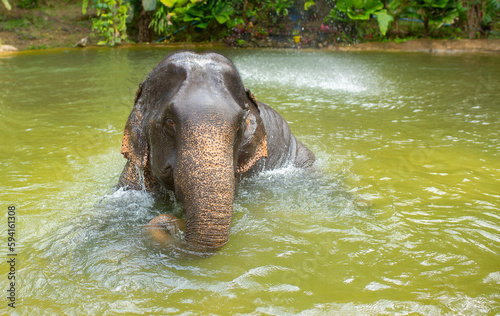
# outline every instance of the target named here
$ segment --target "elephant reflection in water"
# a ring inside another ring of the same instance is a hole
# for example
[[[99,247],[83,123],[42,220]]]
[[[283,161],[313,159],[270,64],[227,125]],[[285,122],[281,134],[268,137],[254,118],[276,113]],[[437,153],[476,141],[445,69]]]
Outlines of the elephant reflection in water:
[[[314,154],[294,137],[287,122],[271,107],[256,100],[250,91],[245,89],[237,69],[229,59],[218,53],[198,53],[187,51],[180,51],[168,55],[149,73],[136,92],[133,108],[125,127],[121,152],[128,160],[119,179],[118,187],[155,192],[174,191],[177,199],[182,203],[185,214],[185,232],[182,239],[171,237],[176,230],[184,229],[184,223],[172,215],[161,215],[153,219],[147,226],[152,237],[192,251],[209,252],[219,249],[229,241],[236,184],[241,178],[261,171],[279,168],[291,164],[297,167],[310,168],[315,160]]]

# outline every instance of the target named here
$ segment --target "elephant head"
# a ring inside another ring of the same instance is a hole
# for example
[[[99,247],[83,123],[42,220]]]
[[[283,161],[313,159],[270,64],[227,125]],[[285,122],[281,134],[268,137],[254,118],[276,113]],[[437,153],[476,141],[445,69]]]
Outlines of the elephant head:
[[[229,239],[236,185],[239,174],[246,174],[257,168],[256,162],[267,155],[267,143],[266,132],[259,111],[259,106],[249,91],[245,90],[241,79],[233,63],[225,57],[216,53],[197,53],[185,51],[173,53],[166,57],[153,69],[139,86],[134,101],[134,106],[126,124],[122,144],[122,153],[128,161],[120,180],[121,184],[137,188],[141,186],[151,190],[155,187],[163,187],[174,191],[178,200],[182,202],[185,213],[185,233],[183,242],[192,249],[215,250],[223,246]]]

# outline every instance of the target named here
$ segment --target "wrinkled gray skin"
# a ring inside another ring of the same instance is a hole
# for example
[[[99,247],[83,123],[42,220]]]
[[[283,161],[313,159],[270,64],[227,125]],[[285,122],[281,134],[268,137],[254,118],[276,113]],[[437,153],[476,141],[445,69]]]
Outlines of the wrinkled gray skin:
[[[217,53],[198,53],[183,51],[168,55],[153,69],[139,86],[135,97],[133,109],[126,124],[122,145],[122,153],[128,160],[119,180],[118,186],[138,190],[145,189],[152,192],[160,192],[165,189],[173,190],[178,200],[182,201],[185,214],[185,238],[178,242],[182,247],[198,251],[211,251],[221,248],[229,239],[235,193],[237,181],[243,177],[260,171],[278,168],[291,164],[305,168],[311,167],[315,159],[313,153],[298,141],[291,132],[288,124],[278,113],[267,105],[257,101],[249,91],[245,89],[237,70],[231,61]]]

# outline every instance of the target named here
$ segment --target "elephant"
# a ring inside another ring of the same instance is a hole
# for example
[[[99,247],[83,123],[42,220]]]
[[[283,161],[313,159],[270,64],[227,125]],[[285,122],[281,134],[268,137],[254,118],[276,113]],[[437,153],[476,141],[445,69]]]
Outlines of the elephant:
[[[195,251],[216,251],[228,242],[232,219],[233,205],[238,183],[242,178],[263,171],[292,165],[301,168],[312,168],[315,160],[314,154],[294,137],[287,122],[270,106],[256,100],[252,93],[244,87],[242,80],[233,62],[221,54],[214,52],[177,51],[168,55],[159,62],[139,85],[134,98],[133,108],[124,129],[121,152],[127,161],[118,181],[118,188],[144,190],[154,193],[173,191],[177,200],[181,202],[185,219],[185,233],[181,240],[175,241],[183,247]],[[149,225],[153,233],[173,220],[171,215],[167,218],[154,219]]]

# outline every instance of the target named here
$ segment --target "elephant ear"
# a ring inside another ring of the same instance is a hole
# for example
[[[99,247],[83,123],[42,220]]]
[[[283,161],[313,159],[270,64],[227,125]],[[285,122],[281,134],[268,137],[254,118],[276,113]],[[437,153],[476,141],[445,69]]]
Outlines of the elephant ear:
[[[237,173],[243,174],[249,171],[254,166],[256,162],[263,158],[267,157],[267,134],[262,120],[260,114],[259,103],[250,91],[247,88],[245,101],[247,104],[249,111],[248,115],[244,122],[244,131],[242,143],[238,156],[238,164]]]
[[[143,124],[144,118],[144,114],[138,101],[142,92],[142,84],[140,84],[136,92],[134,100],[134,106],[126,124],[122,141],[121,152],[125,158],[129,159],[137,166],[141,168],[145,168],[147,164],[149,153],[148,143],[144,134]]]

